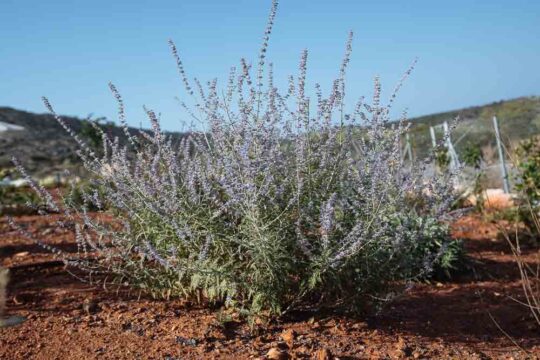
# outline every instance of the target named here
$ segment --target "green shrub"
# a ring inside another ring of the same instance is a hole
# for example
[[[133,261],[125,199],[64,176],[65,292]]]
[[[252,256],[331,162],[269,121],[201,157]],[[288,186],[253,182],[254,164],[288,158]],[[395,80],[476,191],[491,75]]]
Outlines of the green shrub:
[[[518,181],[515,188],[520,191],[530,203],[537,203],[540,199],[540,137],[535,137],[521,142],[516,152],[518,157]]]
[[[81,123],[80,135],[82,138],[94,152],[101,153],[103,146],[103,141],[102,134],[103,132],[107,133],[115,126],[114,122],[108,121],[102,117],[93,120],[89,115],[88,119],[82,120]]]
[[[451,160],[446,147],[440,147],[434,150],[435,154],[434,153],[435,162],[439,171],[442,172],[446,172],[450,166]]]
[[[37,213],[38,205],[42,203],[41,198],[28,187],[0,186],[0,215],[8,215],[30,214]]]
[[[478,170],[479,170],[482,162],[482,153],[480,148],[479,147],[472,144],[468,144],[465,148],[462,156],[463,160],[466,165]]]
[[[518,172],[517,175],[516,188],[519,192],[519,208],[518,212],[521,219],[532,234],[538,234],[540,228],[538,220],[540,193],[540,137],[535,137],[521,142],[516,152],[518,161],[517,168]]]

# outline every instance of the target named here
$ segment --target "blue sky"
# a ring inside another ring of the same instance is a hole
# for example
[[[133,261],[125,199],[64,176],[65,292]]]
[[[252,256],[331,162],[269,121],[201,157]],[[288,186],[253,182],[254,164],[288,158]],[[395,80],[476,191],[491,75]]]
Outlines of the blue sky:
[[[47,95],[59,113],[80,116],[91,113],[116,120],[116,104],[107,87],[109,80],[116,84],[125,99],[130,125],[147,124],[141,107],[145,105],[161,113],[163,127],[170,130],[178,129],[185,116],[174,98],[185,96],[166,42],[168,38],[175,39],[188,73],[205,81],[217,77],[226,82],[228,69],[242,57],[255,61],[270,4],[268,0],[116,0],[71,1],[1,0],[0,5],[0,105],[36,112],[46,112],[39,97]],[[338,70],[348,30],[355,31],[354,49],[348,77],[350,100],[359,95],[371,95],[373,76],[380,75],[387,95],[415,57],[420,58],[416,69],[401,91],[395,108],[399,111],[407,108],[410,115],[420,115],[527,95],[540,95],[540,1],[506,0],[477,1],[469,0],[439,1],[281,0],[268,56],[275,65],[276,77],[285,81],[287,75],[297,71],[300,52],[306,47],[310,52],[308,83],[321,82],[326,90]]]

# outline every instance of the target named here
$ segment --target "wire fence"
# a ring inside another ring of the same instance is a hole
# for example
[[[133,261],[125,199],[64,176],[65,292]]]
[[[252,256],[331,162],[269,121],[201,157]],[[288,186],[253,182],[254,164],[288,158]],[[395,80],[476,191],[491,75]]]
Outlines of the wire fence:
[[[460,175],[458,181],[460,187],[472,186],[479,173],[483,174],[483,187],[503,189],[505,193],[510,193],[514,188],[517,171],[514,164],[506,159],[508,152],[509,145],[505,145],[497,117],[493,116],[492,120],[491,139],[486,139],[486,129],[483,127],[483,138],[475,142],[470,139],[471,134],[478,131],[478,124],[469,124],[469,128],[464,128],[455,136],[448,121],[425,128],[423,134],[416,131],[416,142],[424,145],[415,147],[415,141],[411,140],[410,134],[406,134],[403,140],[403,148],[402,153],[404,161],[414,162],[417,158],[426,157],[432,152],[442,148],[446,151],[445,158],[446,163],[442,165],[437,163],[437,157],[433,155],[434,161],[426,171],[427,177],[442,168],[453,170],[459,169]],[[487,148],[485,144],[483,151],[490,154],[484,154],[479,149],[479,164],[475,167],[467,165],[458,149],[464,150],[462,143],[464,139],[468,139],[468,143],[480,147],[482,143],[491,144]],[[510,143],[508,137],[505,143]],[[426,143],[430,144],[426,150]]]

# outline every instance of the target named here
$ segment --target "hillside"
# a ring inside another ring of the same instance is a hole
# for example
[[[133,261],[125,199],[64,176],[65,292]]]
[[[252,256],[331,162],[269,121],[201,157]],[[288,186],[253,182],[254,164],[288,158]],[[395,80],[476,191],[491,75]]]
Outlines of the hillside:
[[[412,132],[411,137],[414,148],[418,156],[425,155],[431,147],[431,139],[429,133],[429,126],[441,124],[445,121],[452,123],[454,119],[458,118],[458,124],[452,135],[454,141],[461,139],[456,146],[458,151],[469,145],[473,145],[482,148],[490,147],[495,145],[495,140],[492,120],[493,116],[497,116],[503,140],[508,144],[512,144],[520,140],[540,133],[540,96],[531,96],[495,102],[485,105],[466,108],[423,116],[410,119],[412,126]],[[438,135],[442,135],[439,131]]]
[[[502,136],[509,143],[540,133],[540,97],[534,96],[496,102],[489,104],[423,116],[410,119],[412,126],[411,139],[414,155],[418,157],[425,156],[431,150],[431,140],[429,134],[429,126],[452,120],[459,116],[459,124],[452,135],[454,141],[461,139],[456,145],[458,151],[471,144],[486,150],[493,146],[495,141],[491,119],[495,115],[499,118]],[[32,174],[40,175],[49,174],[67,169],[76,170],[79,166],[79,160],[76,154],[77,145],[51,115],[31,113],[7,107],[0,107],[0,169],[11,167],[11,157],[16,156]],[[79,133],[85,126],[84,121],[73,117],[63,117],[72,129]],[[110,122],[103,126],[111,136],[123,136],[122,129]],[[131,128],[130,132],[137,133],[139,129]]]
[[[78,173],[81,169],[80,160],[75,152],[78,148],[76,143],[55,119],[51,114],[35,114],[7,107],[0,107],[0,169],[13,167],[11,159],[15,155],[31,174],[39,176],[48,175],[68,169]],[[93,129],[87,120],[62,116],[65,122],[77,133],[83,135],[87,143],[92,143],[91,139],[84,136],[84,132]],[[123,130],[110,121],[99,125],[111,138],[117,137],[124,139]],[[129,128],[131,134],[138,134],[140,130],[135,128]],[[175,136],[182,136],[178,132]]]
[[[461,109],[438,113],[412,118],[409,120],[417,124],[421,124],[434,125],[459,116],[462,121],[473,121],[478,119],[490,117],[494,115],[502,117],[514,119],[519,118],[529,118],[540,115],[540,96],[532,96],[530,97],[523,97],[507,100],[503,100],[479,106],[475,106]]]
[[[78,162],[75,152],[76,144],[52,116],[35,114],[6,107],[1,107],[0,112],[0,122],[11,126],[0,133],[0,168],[11,168],[11,157],[16,156],[28,169],[32,173],[42,173],[42,171],[53,172],[64,167],[71,168]],[[81,124],[78,119],[66,117],[66,122],[78,132],[81,128]],[[22,127],[22,129],[9,129],[14,126]]]

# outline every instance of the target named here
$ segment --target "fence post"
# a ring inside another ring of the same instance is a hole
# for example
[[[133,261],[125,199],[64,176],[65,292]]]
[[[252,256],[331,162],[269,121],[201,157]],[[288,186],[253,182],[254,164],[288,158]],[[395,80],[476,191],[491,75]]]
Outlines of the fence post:
[[[410,139],[408,131],[406,134],[406,152],[412,167],[413,159],[412,153]]]
[[[430,133],[432,141],[432,144],[433,148],[436,148],[437,146],[436,140],[435,131],[433,126],[430,126]]]
[[[493,123],[495,131],[497,145],[499,158],[500,160],[501,172],[503,179],[503,188],[505,193],[509,193],[509,186],[508,175],[505,163],[504,152],[503,154],[503,149],[500,137],[500,133],[498,121],[496,116],[494,116],[493,119]]]
[[[446,145],[448,152],[450,156],[451,164],[451,168],[454,170],[458,169],[460,166],[459,158],[458,157],[452,142],[450,134],[449,126],[447,121],[443,122],[444,135],[446,139]]]

